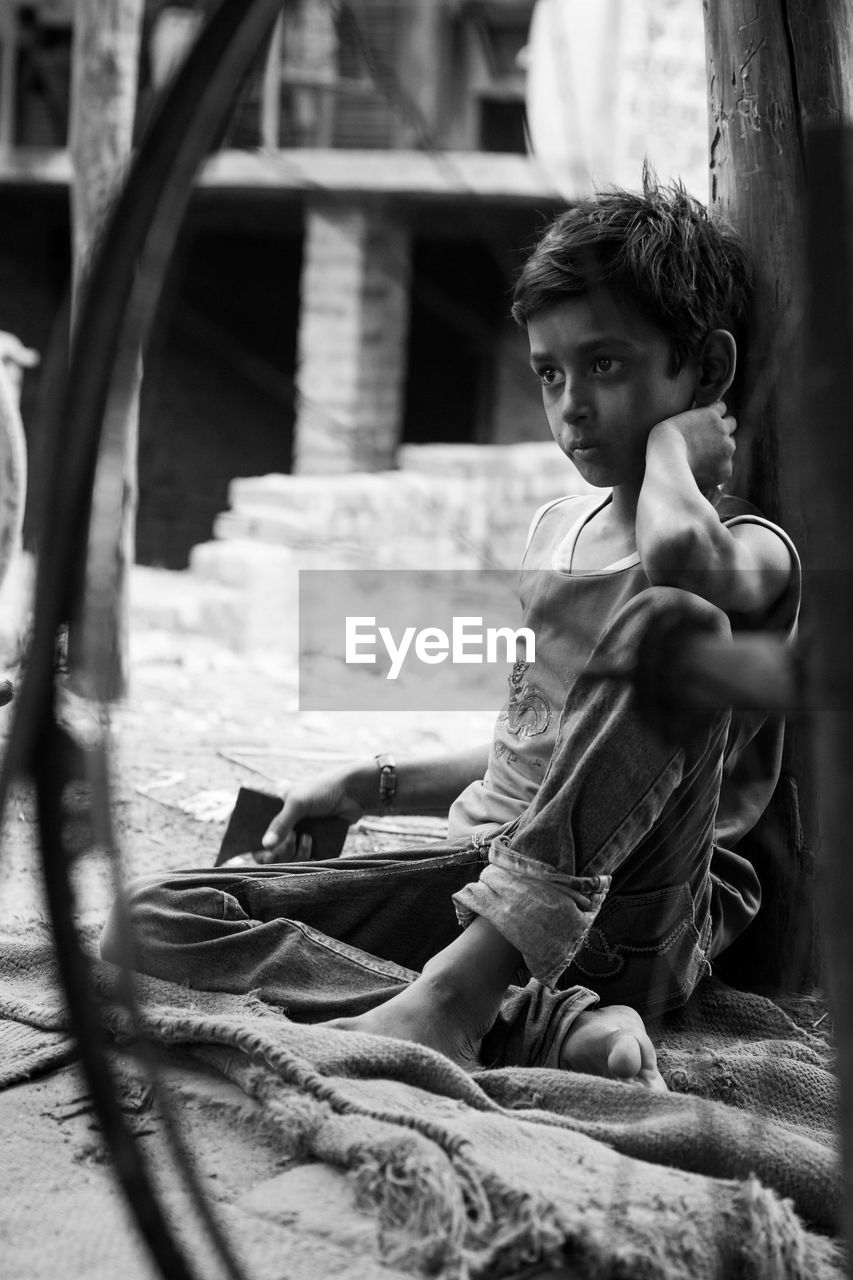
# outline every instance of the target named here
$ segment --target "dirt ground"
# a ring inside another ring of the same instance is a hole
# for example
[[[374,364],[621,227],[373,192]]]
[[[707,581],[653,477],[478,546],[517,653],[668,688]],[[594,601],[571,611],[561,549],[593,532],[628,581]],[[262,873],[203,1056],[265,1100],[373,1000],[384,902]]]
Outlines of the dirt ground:
[[[296,670],[274,653],[237,654],[209,637],[160,629],[160,617],[152,604],[159,590],[196,591],[191,575],[145,570],[143,591],[134,593],[130,692],[127,701],[111,710],[114,771],[111,800],[123,876],[183,866],[212,864],[238,787],[242,784],[270,790],[280,779],[302,777],[335,761],[385,750],[428,752],[486,740],[492,719],[488,713],[356,715],[297,711]],[[114,1180],[83,1079],[74,1065],[0,1092],[0,1135],[5,1153],[0,1176],[0,1276],[24,1280],[72,1280],[102,1277],[146,1280],[154,1274]],[[15,786],[4,818],[0,854],[0,920],[5,929],[30,931],[46,920],[32,799],[23,785]],[[250,1164],[254,1181],[264,1175],[264,1151],[246,1134],[232,1133],[224,1147],[199,1121],[203,1184],[214,1205],[227,1214],[238,1204]],[[96,850],[82,859],[77,880],[81,921],[94,926],[103,919],[112,895],[111,869],[105,854]],[[348,849],[375,849],[421,838],[400,821],[367,820],[351,832]],[[155,1116],[141,1108],[137,1129],[163,1185],[170,1183],[170,1163]],[[132,1062],[117,1055],[117,1069],[129,1082],[130,1093],[145,1094]],[[178,1080],[185,1115],[193,1117],[198,1080]],[[69,713],[83,733],[94,725],[88,706],[74,701]],[[0,709],[0,725],[5,739],[14,708]],[[300,1274],[292,1256],[282,1274]],[[318,1230],[331,1231],[327,1214]]]
[[[154,602],[158,593],[197,592],[204,588],[188,573],[144,569],[143,588],[133,594],[130,691],[127,700],[109,709],[113,770],[111,805],[125,877],[161,869],[212,864],[239,785],[274,791],[283,780],[303,778],[339,762],[384,751],[431,753],[489,740],[493,712],[299,712],[296,664],[272,652],[238,653],[216,639],[190,631],[164,630]],[[19,786],[12,796],[3,827],[1,921],[20,924],[37,917],[42,910],[36,839],[31,798]],[[112,894],[107,860],[94,856],[85,861],[80,888],[83,919],[88,922],[103,914]],[[351,831],[348,849],[366,851],[408,838],[407,824],[400,820],[367,820]],[[73,696],[68,699],[69,719],[83,737],[98,730],[93,710]],[[5,740],[14,707],[0,708],[0,729]],[[411,833],[433,826],[421,823]]]

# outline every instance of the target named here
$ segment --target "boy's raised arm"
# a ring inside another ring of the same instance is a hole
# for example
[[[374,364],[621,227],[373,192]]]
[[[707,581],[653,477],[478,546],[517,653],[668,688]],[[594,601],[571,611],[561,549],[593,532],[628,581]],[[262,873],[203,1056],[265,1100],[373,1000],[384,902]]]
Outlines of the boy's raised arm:
[[[705,598],[725,611],[756,615],[766,611],[785,589],[791,573],[791,559],[787,546],[772,530],[759,524],[741,523],[728,530],[721,522],[709,495],[731,475],[735,421],[726,415],[725,404],[720,403],[693,409],[653,426],[647,441],[645,473],[638,500],[636,520],[637,549],[651,584],[677,586]]]

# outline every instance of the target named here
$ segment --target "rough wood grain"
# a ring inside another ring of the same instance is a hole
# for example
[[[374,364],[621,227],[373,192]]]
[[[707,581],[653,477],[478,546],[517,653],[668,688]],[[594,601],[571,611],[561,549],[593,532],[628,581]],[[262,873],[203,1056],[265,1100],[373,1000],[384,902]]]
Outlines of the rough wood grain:
[[[75,13],[70,136],[72,167],[72,224],[74,297],[78,297],[109,210],[122,184],[132,145],[144,0],[78,0]],[[128,573],[133,563],[137,489],[136,460],[141,369],[140,365],[126,385],[113,388],[107,410],[102,438],[112,448],[104,449],[95,484],[95,524],[91,537],[86,613],[91,623],[83,628],[80,648],[72,647],[72,654],[85,665],[80,677],[103,696],[116,697],[125,691],[128,675]],[[100,535],[97,525],[98,511],[105,513],[106,537]],[[124,458],[115,475],[114,455]],[[121,529],[117,543],[113,542],[116,527]]]

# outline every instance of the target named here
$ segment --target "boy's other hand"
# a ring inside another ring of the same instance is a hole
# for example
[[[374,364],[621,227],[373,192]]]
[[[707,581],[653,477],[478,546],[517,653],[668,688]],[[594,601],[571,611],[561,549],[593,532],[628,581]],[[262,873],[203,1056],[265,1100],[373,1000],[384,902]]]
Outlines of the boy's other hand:
[[[305,834],[297,844],[294,828],[304,818],[341,817],[351,824],[363,817],[364,809],[354,794],[356,772],[354,768],[326,772],[315,779],[292,784],[284,783],[277,789],[284,800],[283,808],[273,820],[262,840],[263,847],[256,855],[256,861],[262,864],[308,860],[311,856],[311,837]]]
[[[656,438],[674,433],[682,439],[686,448],[687,460],[698,487],[704,492],[726,482],[731,476],[736,444],[734,436],[737,424],[734,417],[727,414],[725,402],[719,401],[706,406],[697,406],[656,424],[650,432],[647,448],[654,448]]]

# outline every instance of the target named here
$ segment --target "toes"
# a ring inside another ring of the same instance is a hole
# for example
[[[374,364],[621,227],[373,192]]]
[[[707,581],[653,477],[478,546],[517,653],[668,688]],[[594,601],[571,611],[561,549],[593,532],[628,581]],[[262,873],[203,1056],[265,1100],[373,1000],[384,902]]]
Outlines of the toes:
[[[607,1073],[614,1078],[634,1080],[638,1078],[643,1064],[641,1049],[637,1037],[630,1032],[616,1032],[610,1038],[607,1056]]]
[[[639,1036],[630,1031],[618,1031],[611,1038],[607,1055],[607,1074],[616,1079],[635,1081],[655,1092],[668,1092],[667,1086],[657,1067],[656,1056],[652,1043],[646,1035]]]
[[[654,1092],[666,1093],[670,1092],[667,1085],[657,1068],[655,1068],[647,1072],[644,1070],[640,1076],[640,1082]]]

